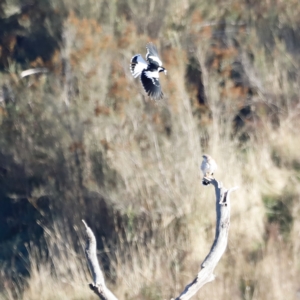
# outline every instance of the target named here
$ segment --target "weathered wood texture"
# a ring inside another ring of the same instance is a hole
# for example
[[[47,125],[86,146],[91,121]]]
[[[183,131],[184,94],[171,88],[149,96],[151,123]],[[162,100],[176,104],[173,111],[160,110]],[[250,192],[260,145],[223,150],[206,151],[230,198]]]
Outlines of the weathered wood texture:
[[[117,300],[117,299],[113,293],[106,287],[104,277],[99,264],[97,256],[97,245],[95,236],[92,230],[88,226],[84,220],[82,220],[86,228],[86,232],[87,236],[85,252],[88,263],[93,279],[93,283],[89,284],[89,286],[100,299],[105,300]]]
[[[238,188],[227,189],[223,187],[222,183],[214,179],[209,178],[205,178],[207,182],[214,186],[216,199],[216,215],[217,219],[216,224],[216,232],[214,241],[209,253],[201,264],[201,268],[195,279],[187,285],[181,294],[174,299],[179,300],[185,300],[189,299],[205,284],[214,280],[215,277],[213,271],[224,253],[227,246],[228,236],[230,221],[230,192]],[[117,300],[116,296],[106,287],[104,277],[97,258],[97,254],[96,239],[92,231],[83,220],[83,222],[86,228],[87,238],[85,253],[93,279],[93,282],[89,286],[100,299],[104,300]]]
[[[237,187],[229,189],[229,190],[223,187],[222,183],[214,179],[205,178],[207,182],[209,182],[213,185],[215,189],[216,203],[216,229],[215,238],[212,246],[209,253],[201,264],[201,268],[195,279],[185,287],[184,291],[177,297],[174,299],[179,300],[185,300],[189,299],[205,284],[214,280],[215,278],[213,272],[219,261],[224,253],[227,246],[229,229],[230,221],[230,192],[238,188]]]

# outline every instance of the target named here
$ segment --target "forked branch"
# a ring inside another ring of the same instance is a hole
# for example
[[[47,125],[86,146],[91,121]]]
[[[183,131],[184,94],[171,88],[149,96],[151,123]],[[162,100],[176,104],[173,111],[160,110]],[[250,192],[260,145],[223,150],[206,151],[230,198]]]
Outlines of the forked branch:
[[[230,222],[230,192],[238,188],[225,189],[222,185],[222,183],[214,179],[208,178],[204,178],[214,186],[216,199],[216,213],[217,217],[215,238],[209,253],[201,264],[201,268],[195,279],[187,285],[181,294],[174,299],[179,300],[188,300],[205,284],[215,279],[213,272],[226,249]],[[104,277],[97,258],[96,248],[96,238],[92,231],[83,220],[83,222],[86,228],[87,239],[85,252],[89,267],[93,277],[93,282],[89,286],[100,299],[105,300],[117,300],[116,296],[106,287]]]
[[[223,187],[222,183],[214,179],[206,178],[204,179],[213,185],[215,189],[216,203],[216,229],[215,238],[212,246],[209,253],[201,264],[201,268],[199,272],[193,281],[186,286],[184,290],[175,300],[187,300],[191,298],[203,285],[214,280],[215,278],[213,272],[218,263],[226,249],[228,240],[228,236],[230,221],[230,192],[237,189],[237,187],[228,190]]]

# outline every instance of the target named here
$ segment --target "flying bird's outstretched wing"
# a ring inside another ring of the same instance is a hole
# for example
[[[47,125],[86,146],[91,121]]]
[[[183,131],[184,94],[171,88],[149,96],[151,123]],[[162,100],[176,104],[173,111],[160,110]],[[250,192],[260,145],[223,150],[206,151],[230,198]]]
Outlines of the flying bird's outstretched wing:
[[[159,80],[159,75],[158,71],[151,71],[143,70],[140,78],[141,80],[141,82],[145,90],[150,97],[155,100],[158,100],[163,98],[163,94],[161,88],[161,86]]]
[[[159,57],[156,46],[151,43],[148,43],[146,47],[147,51],[146,56],[146,60],[150,63],[148,64],[153,64],[157,66],[157,67],[161,67],[162,65],[162,63]]]
[[[148,43],[146,47],[147,49],[146,58],[146,62],[139,53],[132,57],[130,65],[130,70],[132,74],[135,78],[139,76],[142,84],[147,94],[153,99],[158,100],[163,98],[163,94],[161,88],[159,80],[159,73],[162,72],[167,73],[167,71],[162,65],[162,63],[158,55],[157,49],[152,43]]]
[[[140,54],[136,54],[138,55],[133,56],[131,60],[130,69],[131,72],[134,78],[138,77],[142,72],[145,68],[146,70],[148,66],[146,61],[144,60]]]

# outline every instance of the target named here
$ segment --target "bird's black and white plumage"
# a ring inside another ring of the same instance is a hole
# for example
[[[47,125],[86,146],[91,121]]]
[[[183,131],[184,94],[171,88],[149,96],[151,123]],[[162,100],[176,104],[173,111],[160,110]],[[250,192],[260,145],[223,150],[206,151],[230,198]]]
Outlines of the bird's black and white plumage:
[[[163,94],[159,80],[159,73],[163,72],[167,73],[167,71],[163,66],[162,68],[162,63],[158,55],[157,49],[152,43],[148,43],[146,47],[147,51],[146,56],[147,63],[140,54],[135,55],[131,60],[130,69],[132,74],[135,78],[139,76],[142,84],[147,94],[154,100],[158,100],[163,98]]]

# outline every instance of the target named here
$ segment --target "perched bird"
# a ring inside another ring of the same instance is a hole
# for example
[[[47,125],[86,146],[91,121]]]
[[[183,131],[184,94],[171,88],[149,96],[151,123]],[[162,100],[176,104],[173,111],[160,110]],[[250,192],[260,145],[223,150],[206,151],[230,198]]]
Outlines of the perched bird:
[[[167,71],[163,66],[162,68],[162,63],[158,55],[157,48],[152,43],[148,43],[146,47],[147,51],[146,56],[147,63],[140,54],[138,54],[132,57],[130,66],[130,70],[134,78],[140,76],[140,79],[146,93],[154,100],[158,100],[163,98],[163,94],[159,80],[159,73],[163,72],[167,75]]]
[[[204,155],[203,156],[203,160],[200,167],[203,174],[202,184],[204,185],[208,185],[210,183],[204,178],[213,178],[213,175],[214,173],[217,169],[217,165],[215,161],[210,155],[206,154]]]

